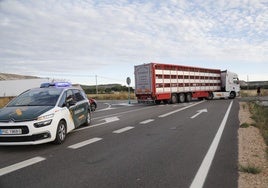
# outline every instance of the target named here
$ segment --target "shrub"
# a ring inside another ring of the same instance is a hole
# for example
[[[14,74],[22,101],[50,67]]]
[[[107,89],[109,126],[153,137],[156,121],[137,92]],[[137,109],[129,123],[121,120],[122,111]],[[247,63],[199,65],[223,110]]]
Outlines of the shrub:
[[[262,170],[260,168],[253,165],[243,166],[244,165],[239,165],[239,171],[241,172],[253,174],[257,174],[261,173]]]

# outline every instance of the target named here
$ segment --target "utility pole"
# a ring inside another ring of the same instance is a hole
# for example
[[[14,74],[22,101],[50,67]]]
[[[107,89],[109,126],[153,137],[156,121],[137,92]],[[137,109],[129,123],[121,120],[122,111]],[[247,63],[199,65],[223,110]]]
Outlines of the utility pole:
[[[95,75],[96,85],[96,93],[98,96],[98,88],[97,75]]]
[[[247,90],[249,90],[249,76],[247,74]]]

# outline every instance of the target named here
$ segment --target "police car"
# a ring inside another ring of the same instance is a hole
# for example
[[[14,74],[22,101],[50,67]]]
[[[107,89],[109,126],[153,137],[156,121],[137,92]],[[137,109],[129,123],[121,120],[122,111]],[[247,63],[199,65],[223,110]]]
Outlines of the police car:
[[[59,144],[63,143],[66,137],[66,134],[78,127],[82,125],[89,125],[91,122],[91,111],[89,102],[83,90],[73,87],[69,82],[58,82],[54,83],[43,83],[40,88],[36,88],[25,91],[7,104],[4,108],[0,109],[0,145],[24,145],[39,144],[53,141],[54,143]]]

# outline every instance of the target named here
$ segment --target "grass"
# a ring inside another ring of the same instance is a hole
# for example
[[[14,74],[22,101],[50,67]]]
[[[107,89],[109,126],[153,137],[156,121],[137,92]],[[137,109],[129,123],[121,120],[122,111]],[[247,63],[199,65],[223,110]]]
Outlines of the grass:
[[[261,173],[262,170],[258,167],[251,165],[246,166],[240,165],[239,166],[239,171],[241,172],[253,174],[257,174]]]
[[[128,98],[128,92],[115,92],[117,93],[107,94],[90,94],[86,95],[90,98],[93,98],[97,100],[127,100]],[[134,93],[130,93],[130,99],[133,99],[131,100],[135,99],[135,95]]]
[[[13,97],[0,97],[0,108],[4,107]]]
[[[257,90],[241,90],[240,93],[241,97],[256,97],[257,95]],[[268,96],[268,89],[262,89],[261,92],[261,96]]]
[[[255,103],[257,102],[249,102],[249,109],[252,115],[252,117],[251,117],[256,123],[252,125],[254,126],[260,129],[260,130],[265,141],[267,146],[268,146],[268,108],[261,106],[257,104]]]
[[[248,128],[250,125],[248,123],[244,123],[239,126],[242,128]]]
[[[115,92],[117,93],[107,94],[90,94],[86,95],[90,98],[93,98],[97,100],[128,100],[128,92]],[[13,97],[0,97],[0,108],[4,107],[12,98]],[[136,99],[134,93],[130,93],[130,98],[131,100]]]

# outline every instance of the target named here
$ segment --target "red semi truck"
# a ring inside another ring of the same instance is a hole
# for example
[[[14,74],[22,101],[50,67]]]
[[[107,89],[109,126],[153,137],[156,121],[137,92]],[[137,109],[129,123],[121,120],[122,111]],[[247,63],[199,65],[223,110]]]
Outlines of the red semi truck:
[[[135,92],[138,102],[148,103],[151,102],[158,104],[162,102],[167,103],[188,102],[192,100],[192,98],[204,99],[225,98],[230,98],[232,99],[239,95],[240,89],[238,75],[227,70],[223,71],[216,69],[212,69],[186,66],[165,64],[155,63],[149,63],[135,66]]]

